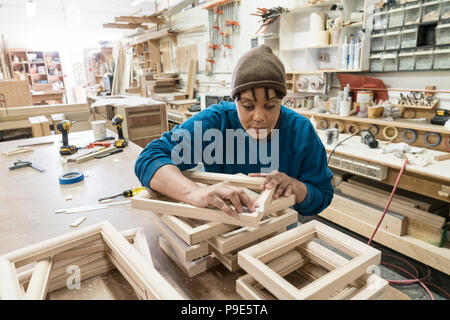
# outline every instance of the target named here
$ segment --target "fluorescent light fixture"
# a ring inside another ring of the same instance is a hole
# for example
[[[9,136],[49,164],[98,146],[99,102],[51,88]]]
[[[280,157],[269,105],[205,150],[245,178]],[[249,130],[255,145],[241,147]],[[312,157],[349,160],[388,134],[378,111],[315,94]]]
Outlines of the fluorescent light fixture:
[[[36,2],[35,4],[34,0],[27,0],[26,5],[26,17],[31,18],[35,16]]]
[[[144,0],[133,0],[130,4],[130,6],[136,7],[137,6],[144,2]]]

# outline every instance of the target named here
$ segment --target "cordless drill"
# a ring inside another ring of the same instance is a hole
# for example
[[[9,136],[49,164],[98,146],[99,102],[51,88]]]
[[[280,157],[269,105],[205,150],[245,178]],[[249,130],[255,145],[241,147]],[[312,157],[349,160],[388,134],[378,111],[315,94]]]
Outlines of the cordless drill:
[[[71,128],[72,123],[71,122],[67,120],[62,120],[64,121],[59,122],[56,127],[62,134],[62,138],[63,146],[60,147],[60,154],[63,155],[71,155],[77,152],[78,151],[77,147],[73,145],[69,145],[68,140],[68,134]]]
[[[122,127],[122,123],[124,119],[122,115],[116,115],[112,120],[112,125],[117,127],[118,137],[118,138],[115,142],[115,147],[118,148],[124,148],[127,146],[127,142],[123,135]]]

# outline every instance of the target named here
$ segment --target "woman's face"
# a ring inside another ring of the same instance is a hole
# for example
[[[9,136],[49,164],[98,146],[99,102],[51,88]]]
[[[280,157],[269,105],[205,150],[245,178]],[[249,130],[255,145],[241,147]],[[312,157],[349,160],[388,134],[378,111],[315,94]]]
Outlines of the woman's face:
[[[251,137],[255,139],[262,139],[268,136],[277,123],[280,114],[281,100],[276,95],[275,90],[271,89],[268,89],[268,99],[266,99],[266,89],[262,88],[254,88],[255,98],[253,95],[251,89],[241,92],[241,99],[236,101],[238,115],[242,126]]]

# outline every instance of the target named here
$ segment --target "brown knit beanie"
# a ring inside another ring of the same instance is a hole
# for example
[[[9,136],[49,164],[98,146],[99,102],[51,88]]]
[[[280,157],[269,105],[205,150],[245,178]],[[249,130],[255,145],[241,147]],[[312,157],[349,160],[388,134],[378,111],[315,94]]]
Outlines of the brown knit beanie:
[[[246,52],[238,61],[234,69],[232,77],[232,89],[231,96],[234,101],[238,93],[253,88],[270,88],[279,91],[283,97],[287,94],[285,69],[283,64],[278,57],[274,54],[269,46],[263,44]]]

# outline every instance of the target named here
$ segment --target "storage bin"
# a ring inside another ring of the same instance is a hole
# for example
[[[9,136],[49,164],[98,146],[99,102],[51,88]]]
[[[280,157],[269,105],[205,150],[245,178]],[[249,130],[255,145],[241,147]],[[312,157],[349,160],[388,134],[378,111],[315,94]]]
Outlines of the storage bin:
[[[415,66],[415,50],[409,50],[407,51],[401,51],[398,55],[398,60],[399,68],[397,68],[401,71],[409,71],[414,70]]]
[[[383,31],[373,31],[371,37],[371,51],[381,51],[385,49],[385,32]]]
[[[450,19],[450,0],[444,0],[441,2],[440,19],[443,20]]]
[[[380,9],[374,13],[374,30],[386,29],[388,25],[388,11],[385,9]]]
[[[430,1],[428,2],[424,2],[422,5],[422,17],[421,21],[424,22],[428,22],[435,21],[439,20],[440,12],[440,1]]]
[[[450,23],[445,23],[447,24],[439,24],[436,28],[436,44],[440,45],[441,44],[450,44]]]
[[[434,51],[434,58],[433,69],[450,69],[450,47],[442,47],[440,48],[436,48]]]
[[[400,48],[412,48],[417,46],[418,27],[417,26],[414,26],[410,27],[405,27],[400,33]]]
[[[378,53],[380,54],[372,54],[370,57],[370,71],[373,72],[378,72],[383,71],[383,63],[381,59],[382,55],[382,54]]]
[[[398,70],[397,61],[397,53],[386,53],[382,55],[383,67],[383,71],[396,71]]]
[[[399,49],[400,45],[400,30],[398,27],[397,29],[389,30],[389,31],[385,33],[385,50],[392,50]]]
[[[393,10],[392,7],[389,11],[389,18],[388,27],[390,28],[399,27],[403,26],[404,16],[404,9],[403,5],[399,6],[396,6]]]
[[[425,50],[420,50],[416,51],[415,56],[415,70],[430,70],[432,69],[433,61],[433,49],[423,49]]]
[[[421,6],[419,3],[415,2],[413,3],[409,3],[405,4],[405,12],[404,23],[405,27],[407,25],[416,24],[420,23],[421,15]]]

